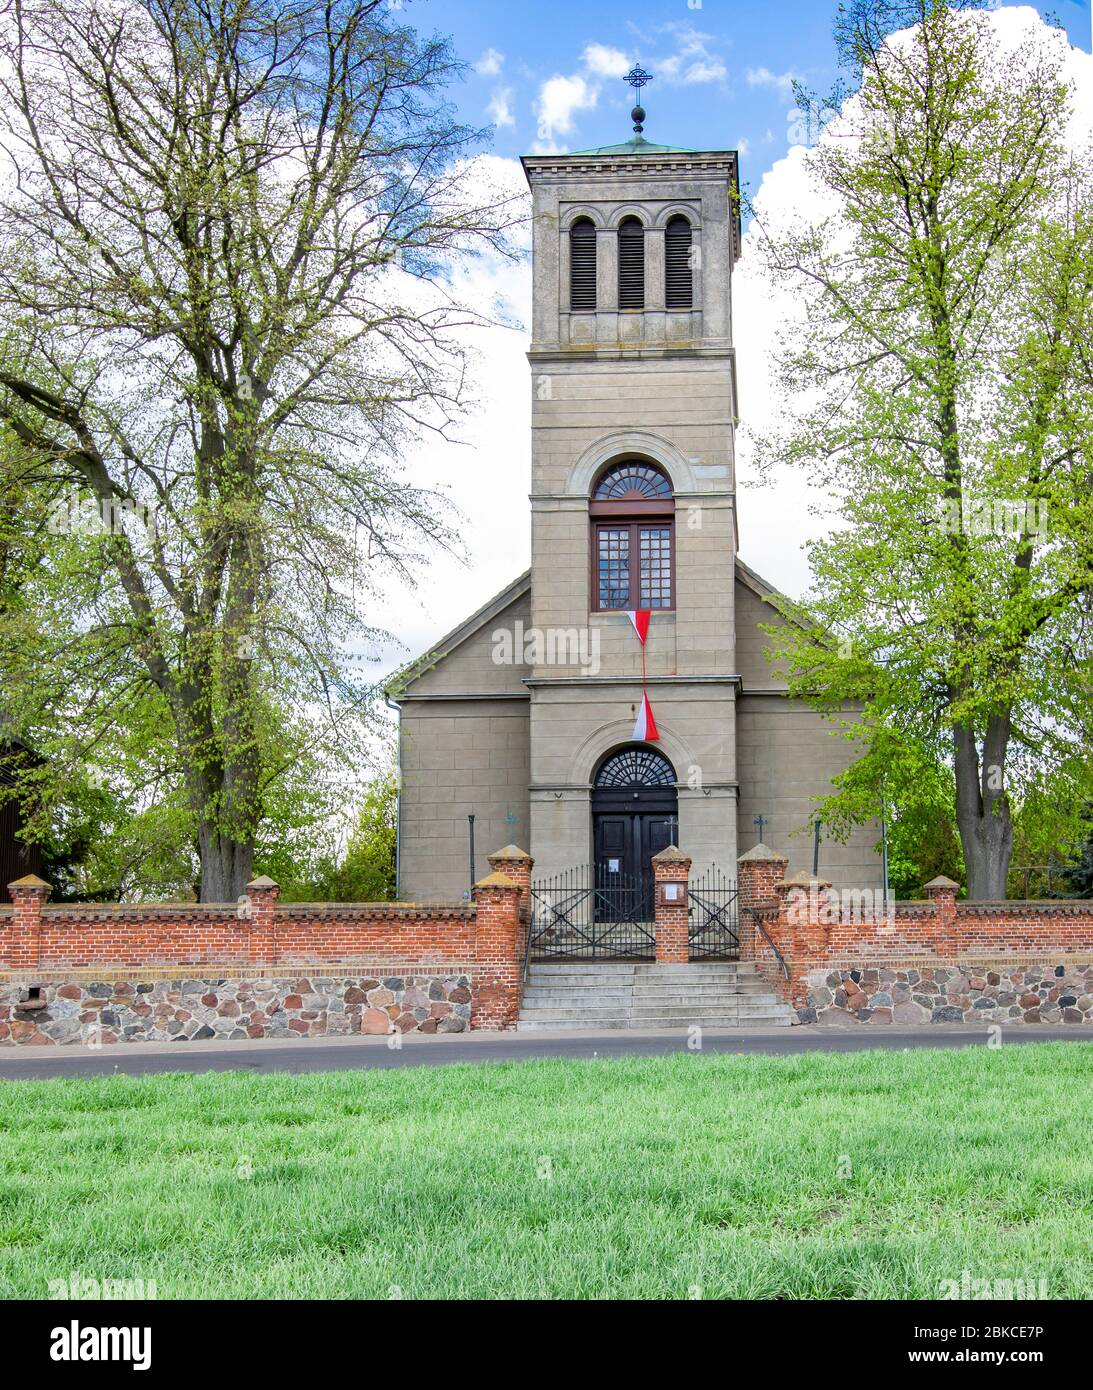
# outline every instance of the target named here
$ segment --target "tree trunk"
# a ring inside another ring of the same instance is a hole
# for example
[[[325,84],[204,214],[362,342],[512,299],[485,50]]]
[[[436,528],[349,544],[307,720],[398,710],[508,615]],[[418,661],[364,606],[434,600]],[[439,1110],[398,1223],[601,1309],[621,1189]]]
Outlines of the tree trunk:
[[[954,730],[957,823],[964,855],[969,901],[1005,900],[1013,842],[1013,828],[1008,799],[1002,784],[1004,761],[1009,732],[1009,720],[1006,716],[990,722],[981,761],[974,731],[958,725]]]
[[[199,829],[198,836],[201,870],[200,901],[204,903],[235,903],[243,893],[253,874],[253,843],[238,843],[210,826],[204,826]]]

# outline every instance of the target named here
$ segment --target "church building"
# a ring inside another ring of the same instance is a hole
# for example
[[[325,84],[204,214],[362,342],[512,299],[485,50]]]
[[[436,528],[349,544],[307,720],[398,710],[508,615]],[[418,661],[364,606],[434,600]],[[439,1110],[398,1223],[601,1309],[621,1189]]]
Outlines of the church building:
[[[399,898],[406,900],[448,899],[465,893],[497,846],[516,843],[534,856],[536,880],[592,865],[597,875],[649,876],[650,857],[673,842],[692,858],[696,875],[714,866],[733,879],[738,855],[761,840],[799,866],[812,864],[815,802],[851,757],[851,747],[808,705],[791,697],[765,658],[763,624],[777,623],[770,585],[740,559],[733,436],[739,413],[732,319],[732,273],[742,250],[736,151],[689,151],[646,141],[638,106],[634,138],[616,146],[523,159],[533,199],[531,567],[411,666],[394,692],[400,708]],[[874,887],[880,883],[879,832],[870,826],[842,845],[823,839],[819,863],[822,875],[841,884]],[[477,856],[470,864],[468,817],[472,815]]]

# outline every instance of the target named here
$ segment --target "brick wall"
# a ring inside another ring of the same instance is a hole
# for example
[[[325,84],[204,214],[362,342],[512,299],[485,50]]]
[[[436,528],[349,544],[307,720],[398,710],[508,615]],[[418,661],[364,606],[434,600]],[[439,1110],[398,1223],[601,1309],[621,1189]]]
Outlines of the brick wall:
[[[0,909],[0,1042],[83,1041],[85,1031],[69,1025],[82,1013],[96,1040],[118,1041],[149,1037],[146,1015],[138,1011],[124,1027],[102,1027],[92,1000],[110,996],[121,1010],[138,985],[156,992],[163,1023],[169,1019],[164,994],[187,1026],[181,1036],[221,1034],[215,1019],[243,1016],[234,1006],[240,987],[249,1006],[256,981],[262,983],[253,1029],[266,1029],[267,1013],[297,1012],[295,1033],[344,1031],[344,1027],[302,1027],[337,1012],[354,1022],[349,1031],[381,1031],[378,1010],[386,1012],[393,1033],[448,1018],[447,1032],[465,1015],[470,1027],[514,1027],[519,1008],[532,860],[511,845],[490,859],[493,872],[477,886],[477,902],[440,904],[277,904],[277,885],[267,877],[254,880],[238,905],[167,904],[47,905],[48,885],[30,876],[9,886],[14,906]],[[196,998],[217,996],[216,1010],[227,1004],[228,1013],[213,1015],[178,1001],[187,992]],[[240,1025],[224,1035],[268,1036]],[[69,1019],[52,1037],[45,1024]],[[314,996],[309,1008],[294,1002],[303,995]],[[87,989],[110,984],[109,996]],[[319,988],[302,988],[311,978],[324,982]],[[331,1011],[328,996],[342,1001]],[[15,1021],[35,1026],[13,1030]],[[82,1004],[75,1016],[68,1003]]]
[[[1093,1023],[1093,900],[958,902],[959,885],[941,877],[926,886],[927,902],[894,902],[887,911],[866,893],[834,889],[830,883],[803,873],[786,877],[787,861],[761,844],[739,860],[740,951],[797,1011],[799,1022],[1026,1022]]]

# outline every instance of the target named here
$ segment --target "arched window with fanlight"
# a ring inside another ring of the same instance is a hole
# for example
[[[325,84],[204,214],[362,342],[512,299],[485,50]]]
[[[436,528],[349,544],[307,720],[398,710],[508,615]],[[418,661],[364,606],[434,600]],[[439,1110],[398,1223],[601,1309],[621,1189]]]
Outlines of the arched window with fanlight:
[[[674,608],[674,496],[670,482],[659,466],[638,458],[615,462],[600,476],[593,489],[589,504],[592,548],[592,608],[596,611],[622,611],[638,609],[667,610]]]
[[[666,227],[665,242],[666,305],[668,309],[691,309],[693,301],[692,251],[692,225],[685,216],[678,215],[671,218]]]
[[[580,218],[570,227],[570,308],[574,311],[584,311],[595,310],[597,306],[597,275],[596,228],[589,218]]]
[[[639,310],[644,308],[645,267],[644,246],[644,227],[636,217],[627,217],[620,224],[618,234],[618,301],[620,310]]]

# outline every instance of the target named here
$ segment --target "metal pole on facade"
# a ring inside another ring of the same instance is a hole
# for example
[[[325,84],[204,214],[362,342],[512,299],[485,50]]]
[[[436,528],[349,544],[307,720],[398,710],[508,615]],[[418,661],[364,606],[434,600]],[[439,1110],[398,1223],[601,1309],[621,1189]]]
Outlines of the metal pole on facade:
[[[468,814],[469,836],[469,861],[470,881],[469,883],[470,893],[472,897],[476,880],[475,873],[475,847],[474,834],[475,814]]]
[[[882,804],[881,824],[882,838],[883,877],[883,900],[886,909],[889,898],[889,870],[887,836],[886,796],[882,790],[881,800]]]
[[[812,872],[814,877],[818,877],[819,858],[820,842],[821,820],[817,818],[814,824],[814,842],[813,863]]]

